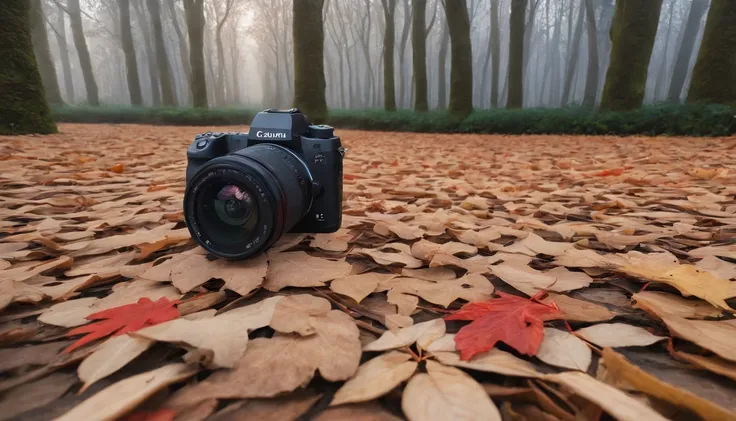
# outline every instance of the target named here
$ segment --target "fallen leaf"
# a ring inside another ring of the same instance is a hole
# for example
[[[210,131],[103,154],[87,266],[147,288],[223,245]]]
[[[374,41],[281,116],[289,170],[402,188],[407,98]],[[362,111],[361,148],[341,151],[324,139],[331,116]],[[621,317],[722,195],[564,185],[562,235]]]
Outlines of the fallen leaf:
[[[348,380],[336,393],[329,406],[334,406],[348,403],[365,402],[381,397],[411,377],[417,369],[418,363],[414,361],[409,361],[413,358],[408,354],[396,351],[391,351],[374,358],[360,366],[354,377]]]
[[[536,355],[537,358],[546,363],[555,366],[586,372],[591,363],[592,357],[592,353],[589,347],[581,340],[569,332],[552,328],[544,328],[544,338]]]
[[[98,322],[76,328],[68,332],[66,336],[73,336],[81,334],[88,334],[65,349],[64,352],[68,353],[79,347],[109,335],[120,335],[138,330],[144,327],[156,325],[179,317],[180,313],[175,306],[176,302],[172,302],[163,297],[154,302],[147,298],[141,298],[137,303],[125,305],[101,311],[87,316],[87,320],[103,320]]]
[[[659,291],[643,291],[632,295],[633,307],[642,309],[659,318],[667,316],[672,316],[686,318],[701,319],[721,316],[723,311],[704,301],[696,299],[686,299],[676,295]]]
[[[146,372],[132,376],[112,384],[79,404],[57,419],[59,421],[65,421],[115,419],[127,413],[149,397],[163,388],[186,379],[197,373],[196,369],[180,363],[174,363]]]
[[[310,392],[306,392],[300,393],[299,392],[270,399],[252,399],[235,403],[225,408],[207,419],[213,421],[232,421],[248,419],[253,419],[261,421],[295,421],[301,417],[312,406],[320,399],[321,395]]]
[[[0,373],[28,366],[46,365],[50,361],[54,360],[62,349],[69,343],[67,341],[61,342],[56,341],[46,343],[4,348],[0,349]]]
[[[716,321],[692,320],[671,316],[662,317],[662,319],[669,329],[671,334],[684,338],[730,361],[736,361],[736,355],[733,351],[736,347],[736,325],[727,321]]]
[[[426,362],[427,374],[421,373],[412,377],[405,388],[402,397],[402,408],[405,415],[410,421],[455,420],[469,420],[477,421],[484,420],[501,421],[501,416],[497,408],[486,393],[482,386],[467,374],[455,368],[445,366],[430,360]]]
[[[563,267],[557,267],[548,271],[542,272],[535,270],[527,265],[520,266],[503,263],[491,267],[491,272],[498,277],[516,289],[530,296],[533,296],[542,291],[549,291],[562,292],[588,287],[593,280],[592,278],[583,272],[571,272]]]
[[[278,332],[285,333],[297,333],[302,336],[308,336],[316,333],[318,325],[324,320],[321,316],[326,315],[331,309],[331,305],[329,301],[323,298],[317,297],[307,294],[301,294],[282,297],[273,297],[268,300],[272,300],[277,299],[271,311],[272,315],[267,323],[272,328]]]
[[[431,303],[440,305],[446,308],[456,300],[461,298],[467,301],[484,301],[490,299],[494,289],[493,285],[484,276],[471,273],[457,279],[439,282],[432,282],[414,278],[405,278],[399,277],[381,281],[376,291],[379,292],[389,290],[395,294],[409,294],[418,296]],[[390,298],[388,302],[392,302]]]
[[[267,290],[276,292],[286,287],[305,287],[324,286],[325,282],[350,275],[353,266],[342,259],[335,260],[313,257],[304,252],[294,252],[274,253],[268,252],[269,265],[264,286]]]
[[[543,339],[543,321],[561,317],[561,313],[554,308],[512,295],[498,292],[499,298],[484,302],[472,302],[467,304],[455,313],[444,318],[448,320],[473,320],[470,324],[462,327],[458,332],[455,338],[457,349],[461,351],[462,359],[468,361],[476,354],[491,350],[499,340],[523,354],[530,355],[536,354]]]
[[[433,352],[433,354],[442,364],[486,372],[496,373],[509,376],[537,378],[543,375],[531,363],[499,349],[494,349],[476,355],[468,361],[462,360],[460,355],[456,352],[447,352],[441,351]]]
[[[407,277],[421,279],[434,282],[437,282],[455,279],[457,277],[454,271],[445,267],[434,267],[430,268],[425,268],[415,269],[403,268],[400,275]]]
[[[146,339],[133,337],[126,335],[119,335],[108,339],[95,349],[93,353],[85,358],[80,364],[77,370],[78,376],[85,383],[78,393],[82,393],[93,384],[103,378],[104,378],[117,371],[148,349],[154,342]]]
[[[615,313],[602,306],[583,300],[572,298],[566,295],[560,294],[550,293],[548,297],[542,300],[543,303],[549,305],[555,304],[562,313],[561,319],[570,321],[589,322],[594,322],[607,321],[613,319],[616,315]]]
[[[640,327],[622,323],[602,323],[576,330],[575,334],[592,343],[601,347],[617,347],[640,346],[647,346],[668,338],[657,336]]]
[[[546,375],[544,379],[563,385],[578,395],[596,404],[619,421],[666,421],[668,420],[646,404],[618,389],[581,372],[572,371],[563,373]]]
[[[389,237],[391,233],[393,233],[400,238],[404,240],[415,240],[423,237],[425,231],[420,228],[398,221],[382,221],[376,223],[373,228],[374,232],[385,237]]]
[[[315,417],[313,421],[342,421],[346,420],[357,421],[401,421],[402,419],[395,416],[375,401],[357,404],[348,404],[335,407],[331,407],[322,412]]]
[[[677,359],[683,361],[690,363],[702,369],[708,370],[736,381],[736,363],[731,361],[726,360],[716,356],[705,356],[670,350],[671,355]]]
[[[119,163],[107,169],[109,170],[107,171],[120,174],[124,172],[124,165],[121,163]]]
[[[712,255],[708,255],[693,265],[710,273],[714,276],[721,279],[733,280],[736,279],[736,265]]]
[[[311,247],[320,249],[325,251],[336,252],[343,252],[347,250],[349,241],[353,239],[349,229],[342,228],[335,232],[327,234],[322,233],[320,234],[316,234],[310,244]]]
[[[351,275],[335,279],[330,283],[330,289],[339,294],[347,296],[359,303],[370,294],[374,292],[380,283],[396,277],[398,275],[371,272],[355,275]]]
[[[691,410],[705,420],[716,421],[731,419],[736,419],[736,413],[728,410],[694,394],[671,385],[660,380],[629,362],[626,358],[609,348],[603,348],[603,358],[607,371],[611,375],[627,382],[642,392],[668,402],[673,405]]]
[[[371,257],[376,263],[383,265],[401,264],[408,268],[419,268],[423,266],[423,262],[419,259],[415,258],[411,254],[410,246],[402,243],[390,243],[383,246],[372,249],[358,248],[352,250],[351,254],[363,255]]]
[[[445,321],[440,318],[432,320],[416,324],[412,326],[399,329],[395,331],[389,330],[383,333],[379,339],[362,348],[365,351],[384,351],[409,346],[417,342],[418,348],[427,349],[433,341],[441,337],[445,334]]]
[[[39,380],[32,382],[20,385],[5,392],[0,400],[0,420],[16,419],[24,413],[44,406],[52,403],[62,396],[77,382],[76,377],[72,374],[67,373],[55,372]]]
[[[425,240],[421,240],[412,244],[411,249],[411,254],[415,257],[430,262],[436,253],[448,255],[462,254],[475,255],[478,251],[477,247],[458,242],[449,242],[441,244],[436,243]]]

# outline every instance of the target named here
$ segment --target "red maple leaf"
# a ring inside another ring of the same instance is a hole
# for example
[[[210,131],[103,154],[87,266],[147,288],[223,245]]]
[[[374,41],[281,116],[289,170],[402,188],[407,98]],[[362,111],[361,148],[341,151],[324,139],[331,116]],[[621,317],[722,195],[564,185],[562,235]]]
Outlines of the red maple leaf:
[[[175,306],[179,301],[171,301],[163,297],[154,302],[145,297],[140,299],[137,303],[119,306],[91,314],[85,318],[91,320],[102,320],[102,321],[82,326],[68,332],[66,336],[72,336],[82,334],[88,334],[63,350],[67,353],[90,342],[110,335],[115,336],[165,322],[180,317],[180,313]]]
[[[625,169],[626,168],[615,168],[611,169],[608,169],[602,170],[596,174],[599,176],[604,176],[602,177],[611,176],[618,176],[622,175]]]
[[[499,340],[512,347],[522,354],[535,355],[540,347],[544,335],[543,322],[563,315],[556,307],[538,303],[532,300],[504,293],[498,292],[500,297],[486,302],[472,302],[467,304],[455,313],[445,317],[445,320],[472,320],[472,322],[459,330],[454,339],[457,348],[461,353],[461,360],[469,361],[474,355],[491,350]]]

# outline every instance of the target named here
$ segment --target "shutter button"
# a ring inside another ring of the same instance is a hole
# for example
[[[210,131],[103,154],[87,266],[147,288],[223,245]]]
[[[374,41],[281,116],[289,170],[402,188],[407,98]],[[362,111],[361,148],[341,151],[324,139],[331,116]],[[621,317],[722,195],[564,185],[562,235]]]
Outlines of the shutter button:
[[[198,149],[202,149],[206,147],[208,143],[208,141],[206,140],[200,140],[196,145],[196,146]]]

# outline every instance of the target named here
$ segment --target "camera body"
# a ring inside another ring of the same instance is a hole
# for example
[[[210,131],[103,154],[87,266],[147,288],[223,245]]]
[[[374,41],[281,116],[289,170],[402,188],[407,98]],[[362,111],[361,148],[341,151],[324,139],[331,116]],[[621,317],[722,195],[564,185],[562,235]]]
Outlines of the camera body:
[[[287,232],[294,233],[331,233],[340,229],[342,218],[343,168],[344,149],[339,137],[335,136],[333,128],[326,125],[312,125],[306,115],[296,108],[286,110],[268,109],[257,114],[251,124],[248,132],[215,133],[211,132],[196,135],[187,150],[186,182],[188,186],[201,169],[211,160],[228,155],[237,155],[256,145],[265,145],[272,154],[281,158],[295,174],[304,174],[308,176],[296,175],[300,188],[311,202],[303,217]],[[306,167],[306,173],[303,168],[294,169],[294,156]]]

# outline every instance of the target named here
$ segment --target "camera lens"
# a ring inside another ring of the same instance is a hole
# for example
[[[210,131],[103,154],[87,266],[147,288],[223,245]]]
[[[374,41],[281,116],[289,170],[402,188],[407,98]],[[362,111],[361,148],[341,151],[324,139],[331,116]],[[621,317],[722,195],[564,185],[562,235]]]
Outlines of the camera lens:
[[[184,200],[184,216],[192,237],[203,247],[216,256],[233,260],[244,259],[264,251],[295,226],[306,214],[311,205],[311,176],[305,163],[291,151],[278,145],[264,143],[242,149],[234,153],[209,160],[200,168],[187,185]]]

